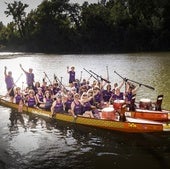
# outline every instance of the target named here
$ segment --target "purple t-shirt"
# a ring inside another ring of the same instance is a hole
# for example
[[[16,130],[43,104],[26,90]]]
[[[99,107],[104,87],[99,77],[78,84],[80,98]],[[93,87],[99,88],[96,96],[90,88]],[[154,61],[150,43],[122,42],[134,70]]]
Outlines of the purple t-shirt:
[[[26,78],[27,84],[28,86],[32,86],[34,81],[34,74],[32,73],[26,73]]]
[[[11,89],[14,85],[13,78],[10,76],[6,76],[5,79],[7,90]]]
[[[69,71],[69,83],[71,83],[75,81],[75,71]]]

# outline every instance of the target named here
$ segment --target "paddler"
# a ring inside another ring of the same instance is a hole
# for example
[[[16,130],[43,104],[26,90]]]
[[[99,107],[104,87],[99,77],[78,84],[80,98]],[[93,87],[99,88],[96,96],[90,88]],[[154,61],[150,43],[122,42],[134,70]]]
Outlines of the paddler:
[[[69,75],[69,84],[73,84],[71,83],[75,82],[75,68],[76,67],[72,66],[70,71],[68,65],[67,68],[67,72]]]
[[[20,67],[26,75],[26,79],[27,85],[30,89],[34,89],[34,75],[32,67],[31,69],[30,67],[28,71],[27,71],[24,69],[23,68],[21,64],[20,63]]]
[[[12,71],[8,71],[8,74],[7,72],[7,68],[5,65],[4,70],[5,80],[6,86],[8,93],[6,94],[10,96],[10,101],[13,102],[14,96],[14,84],[15,86],[14,81],[12,75]]]

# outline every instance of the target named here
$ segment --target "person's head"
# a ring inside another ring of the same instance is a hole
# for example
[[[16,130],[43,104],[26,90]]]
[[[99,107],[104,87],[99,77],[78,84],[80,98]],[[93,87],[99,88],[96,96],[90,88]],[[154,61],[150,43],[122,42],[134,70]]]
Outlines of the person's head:
[[[81,96],[81,100],[87,99],[88,97],[88,96],[87,92],[83,92],[83,94]]]
[[[93,89],[94,93],[98,93],[100,90],[101,89],[97,86],[96,85]]]
[[[45,93],[45,97],[47,97],[51,96],[51,94],[49,90],[46,90]]]
[[[62,96],[61,93],[57,93],[56,96],[57,101],[58,100],[62,100]]]
[[[92,85],[94,86],[97,85],[97,82],[94,80]]]
[[[40,82],[35,82],[35,87],[38,87],[36,88],[40,87]]]
[[[16,87],[17,92],[18,91],[22,89],[20,87]]]
[[[8,76],[12,76],[12,71],[8,71]]]
[[[107,90],[111,89],[111,85],[109,84],[106,86]]]
[[[127,92],[131,93],[135,88],[135,86],[134,85],[130,85],[127,91]]]
[[[73,97],[73,93],[70,92],[70,90],[67,94],[68,99],[69,98],[72,98]]]
[[[72,65],[71,70],[74,71],[75,67],[73,66]]]
[[[75,87],[72,87],[71,89],[71,93],[75,94],[77,91]]]
[[[42,88],[40,87],[38,87],[38,93],[42,93]]]
[[[82,92],[86,92],[87,91],[87,87],[88,86],[85,85],[81,86],[81,90]]]
[[[59,87],[58,82],[54,82],[56,83],[53,83],[53,87],[58,87],[58,85]]]
[[[87,93],[89,97],[92,96],[93,96],[93,90],[91,89],[89,89]]]
[[[29,91],[29,95],[35,95],[35,94],[34,90],[30,89]]]
[[[29,73],[32,73],[33,71],[33,69],[31,68],[29,68]]]
[[[115,90],[115,94],[119,94],[120,92],[120,88],[116,87]]]
[[[114,83],[114,88],[118,87],[118,83]]]
[[[80,95],[77,93],[74,94],[74,99],[77,100],[81,99],[80,98]]]
[[[15,91],[17,92],[15,93],[20,93],[21,92],[21,88],[20,87],[16,87]]]

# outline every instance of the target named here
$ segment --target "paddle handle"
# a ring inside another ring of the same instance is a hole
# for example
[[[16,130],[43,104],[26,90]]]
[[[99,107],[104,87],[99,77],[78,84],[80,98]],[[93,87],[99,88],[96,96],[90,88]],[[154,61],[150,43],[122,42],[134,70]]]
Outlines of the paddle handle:
[[[127,78],[122,77],[120,74],[115,71],[113,72],[116,74],[124,80]]]

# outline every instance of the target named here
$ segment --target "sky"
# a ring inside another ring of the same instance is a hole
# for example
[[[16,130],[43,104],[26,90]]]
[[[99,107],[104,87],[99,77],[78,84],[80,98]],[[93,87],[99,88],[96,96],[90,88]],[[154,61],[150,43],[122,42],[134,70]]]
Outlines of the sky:
[[[6,15],[4,13],[5,9],[6,11],[7,5],[6,6],[5,2],[10,3],[14,2],[14,0],[4,0],[0,0],[0,22],[3,22],[4,25],[8,25],[6,24],[12,21],[12,17],[6,17]],[[30,6],[27,8],[26,9],[27,14],[29,12],[30,12],[31,9],[36,9],[37,7],[43,0],[15,0],[16,1],[20,1],[25,4],[27,4]],[[70,2],[82,4],[85,0],[74,0],[70,0]],[[87,0],[85,1],[89,1],[91,3],[96,3],[99,1],[97,0]]]

